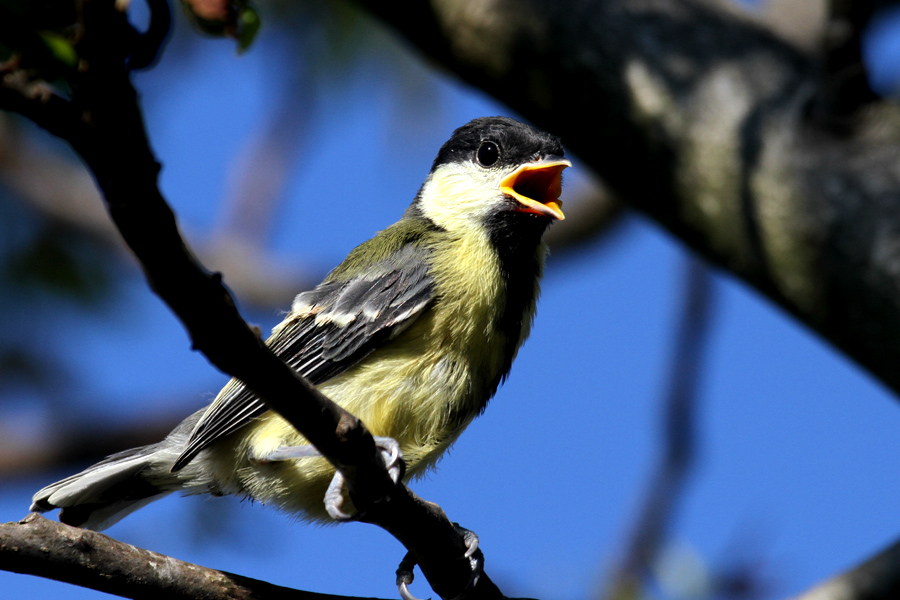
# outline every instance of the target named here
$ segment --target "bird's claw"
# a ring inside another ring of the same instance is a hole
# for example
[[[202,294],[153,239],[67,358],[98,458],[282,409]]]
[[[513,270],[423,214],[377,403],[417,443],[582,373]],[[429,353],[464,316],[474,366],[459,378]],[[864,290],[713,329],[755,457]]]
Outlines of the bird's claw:
[[[343,522],[353,520],[356,516],[345,512],[343,508],[344,499],[343,490],[345,480],[340,471],[336,472],[326,491],[324,500],[327,513],[335,520]],[[389,475],[395,484],[399,482],[402,477],[403,466],[402,455],[399,445],[392,437],[374,437],[376,446],[380,451]]]
[[[454,600],[462,600],[473,590],[483,572],[484,560],[483,554],[479,550],[479,539],[477,534],[454,523],[454,527],[463,538],[466,548],[464,555],[469,561],[470,567],[470,578],[465,588]],[[409,592],[408,586],[412,583],[414,576],[413,570],[417,563],[411,552],[407,552],[396,571],[397,577],[396,581],[399,593],[403,600],[420,600]]]
[[[401,581],[398,585],[399,594],[403,600],[422,600],[410,593],[409,591],[407,582]],[[431,600],[429,597],[427,600]]]
[[[299,446],[282,446],[263,454],[257,455],[252,450],[248,451],[248,459],[260,464],[321,456],[318,450],[312,445],[301,445]],[[399,482],[402,477],[403,466],[402,455],[399,445],[392,437],[374,437],[375,444],[380,451],[389,475],[395,484]],[[326,491],[324,501],[327,513],[336,521],[346,521],[353,520],[354,516],[342,510],[344,499],[343,495],[344,477],[338,470],[334,476]]]
[[[403,600],[420,600],[409,591],[408,586],[413,582],[414,578],[413,570],[416,565],[416,561],[413,557],[412,553],[408,552],[400,563],[396,572],[397,577],[396,582],[398,588],[399,594]]]
[[[340,471],[336,471],[334,476],[325,493],[324,501],[326,510],[331,518],[340,522],[345,522],[353,520],[354,515],[344,512],[343,507],[344,498],[343,493],[344,477]]]
[[[464,555],[467,558],[471,559],[472,557],[478,549],[479,545],[479,539],[476,533],[462,527],[458,524],[454,522],[454,526],[463,537],[467,550]]]
[[[402,454],[398,442],[392,438],[375,436],[374,438],[376,446],[381,452],[388,473],[392,480],[395,484],[399,483],[402,476]]]
[[[466,548],[464,555],[469,561],[470,565],[470,578],[465,589],[457,598],[463,598],[474,588],[483,572],[484,560],[484,556],[479,550],[479,539],[476,533],[462,527],[457,523],[453,523],[454,527],[463,537]]]

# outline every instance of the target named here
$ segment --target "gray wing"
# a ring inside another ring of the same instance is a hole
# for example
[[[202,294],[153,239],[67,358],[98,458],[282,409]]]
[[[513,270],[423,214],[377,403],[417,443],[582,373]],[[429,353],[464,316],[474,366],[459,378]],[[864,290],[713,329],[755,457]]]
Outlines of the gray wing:
[[[288,316],[273,332],[267,343],[276,354],[314,384],[320,384],[350,368],[374,350],[409,327],[431,302],[433,295],[433,283],[427,268],[427,249],[410,243],[386,259],[374,265],[365,273],[344,281],[327,280],[312,290],[298,295]],[[185,449],[172,466],[172,472],[180,470],[212,442],[236,430],[267,411],[267,406],[238,380],[232,379],[198,421]]]

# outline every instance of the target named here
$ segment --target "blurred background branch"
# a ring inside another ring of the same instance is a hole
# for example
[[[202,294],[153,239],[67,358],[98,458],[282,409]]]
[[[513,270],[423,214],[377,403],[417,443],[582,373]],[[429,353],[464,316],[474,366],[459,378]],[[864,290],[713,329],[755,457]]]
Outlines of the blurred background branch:
[[[116,250],[115,255],[130,265],[131,259],[107,213],[92,178],[82,165],[47,148],[36,146],[8,114],[0,115],[0,183],[12,197],[23,203],[26,208],[35,212],[45,221],[88,236],[104,246]],[[319,281],[324,274],[324,269],[301,265],[295,260],[290,263],[267,252],[262,238],[252,239],[235,233],[230,227],[205,237],[194,232],[190,239],[197,239],[197,253],[214,270],[228,273],[228,283],[240,300],[252,308],[269,310],[289,305],[298,290],[307,289]],[[270,219],[275,206],[266,203],[264,193],[259,205],[254,208],[257,212],[255,220]],[[249,219],[241,218],[241,223],[248,223]]]
[[[683,269],[682,305],[678,316],[678,329],[674,338],[668,377],[666,381],[662,411],[662,453],[655,473],[650,481],[631,534],[622,553],[621,563],[611,576],[610,591],[604,596],[610,600],[630,600],[649,596],[644,587],[664,547],[696,453],[697,401],[697,387],[701,379],[704,352],[712,321],[713,285],[707,268],[695,259],[688,259]]]
[[[794,600],[892,600],[900,597],[900,542],[896,542],[861,564],[833,578],[794,598]]]

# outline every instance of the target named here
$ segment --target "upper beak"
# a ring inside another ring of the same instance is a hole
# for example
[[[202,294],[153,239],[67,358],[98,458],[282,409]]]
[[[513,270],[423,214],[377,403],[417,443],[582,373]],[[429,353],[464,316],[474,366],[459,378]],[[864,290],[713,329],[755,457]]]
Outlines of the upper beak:
[[[516,199],[519,204],[519,211],[537,214],[559,220],[565,219],[560,202],[562,170],[571,166],[570,160],[554,155],[548,155],[536,162],[530,162],[521,166],[501,182],[500,188],[502,192]]]

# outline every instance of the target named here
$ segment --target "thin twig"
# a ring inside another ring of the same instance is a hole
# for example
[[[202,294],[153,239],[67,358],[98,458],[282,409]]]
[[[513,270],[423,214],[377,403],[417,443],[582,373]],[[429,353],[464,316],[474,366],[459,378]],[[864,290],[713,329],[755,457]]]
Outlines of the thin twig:
[[[121,236],[106,212],[102,197],[89,173],[75,161],[66,159],[52,151],[38,148],[0,121],[0,182],[16,192],[17,196],[48,219],[76,229],[97,238],[122,252],[117,254],[131,262],[133,258],[122,242]],[[199,259],[214,270],[228,274],[228,284],[242,306],[269,310],[288,306],[298,292],[312,288],[327,271],[323,268],[305,267],[296,260],[289,263],[268,252],[259,241],[248,241],[227,231],[203,235],[194,231],[187,231]]]
[[[655,475],[652,479],[636,524],[636,529],[629,539],[622,562],[612,577],[610,589],[606,597],[612,600],[618,600],[635,597],[663,545],[679,501],[683,495],[687,476],[692,464],[695,450],[696,390],[700,380],[706,340],[710,331],[711,309],[714,298],[712,281],[707,267],[696,258],[688,257],[684,277],[684,298],[674,342],[671,365],[664,401],[664,451]]]

